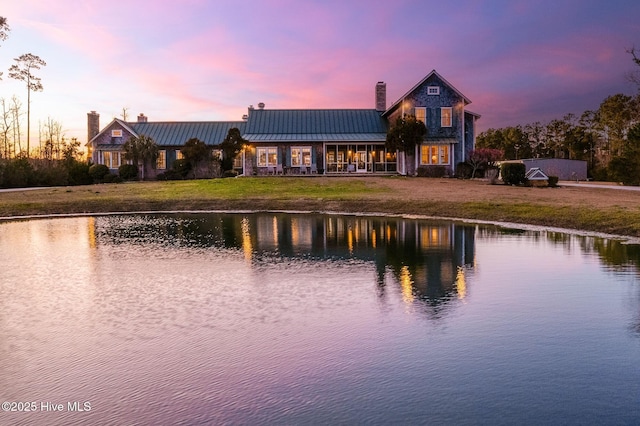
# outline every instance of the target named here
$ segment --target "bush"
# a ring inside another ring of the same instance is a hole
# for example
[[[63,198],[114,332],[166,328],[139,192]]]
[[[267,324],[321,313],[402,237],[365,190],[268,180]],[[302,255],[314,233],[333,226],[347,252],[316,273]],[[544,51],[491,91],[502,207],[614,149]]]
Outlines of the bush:
[[[191,164],[191,163],[184,159],[179,159],[174,161],[172,166],[172,170],[179,174],[182,178],[186,178],[188,174],[191,170],[192,169]]]
[[[417,170],[417,177],[424,177],[439,178],[444,177],[447,173],[446,167],[442,166],[419,166]]]
[[[110,173],[108,173],[102,178],[102,182],[105,183],[121,183],[123,180],[118,175]]]
[[[110,173],[109,169],[106,165],[100,164],[94,164],[89,167],[88,172],[92,179],[94,183],[98,183],[102,182],[106,175]]]
[[[469,164],[465,162],[461,162],[457,164],[455,176],[458,178],[463,179],[470,179],[473,171],[473,167]]]
[[[66,166],[68,171],[69,185],[87,185],[92,183],[93,179],[89,173],[90,164],[86,162],[82,162],[73,160],[69,162],[68,161]]]
[[[548,186],[553,188],[558,187],[559,176],[548,176]]]
[[[238,176],[238,172],[235,170],[227,170],[223,172],[223,178],[233,177],[237,177]]]
[[[132,164],[123,164],[119,167],[118,172],[118,174],[121,179],[125,181],[129,180],[133,180],[137,178],[138,176],[138,167]]]
[[[23,157],[7,161],[3,171],[3,179],[0,183],[0,186],[10,188],[28,187],[34,185],[36,181],[35,176],[35,170],[27,158]]]
[[[181,173],[175,170],[171,169],[164,172],[160,173],[156,175],[156,179],[161,181],[174,180],[183,180],[184,178]]]
[[[501,165],[502,180],[505,184],[510,185],[523,185],[526,181],[525,174],[526,176],[526,166],[522,163],[505,163]]]

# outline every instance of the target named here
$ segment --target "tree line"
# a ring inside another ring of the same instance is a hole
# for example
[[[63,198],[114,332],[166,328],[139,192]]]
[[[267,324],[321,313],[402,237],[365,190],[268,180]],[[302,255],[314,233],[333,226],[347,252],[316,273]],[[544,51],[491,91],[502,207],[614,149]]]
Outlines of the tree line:
[[[637,181],[627,177],[634,164],[640,165],[640,158],[637,153],[640,141],[636,140],[637,128],[640,123],[640,93],[633,95],[617,94],[609,96],[602,101],[597,110],[588,110],[579,115],[567,114],[561,118],[552,120],[546,123],[537,122],[495,129],[491,128],[477,136],[476,146],[480,149],[487,148],[503,150],[505,159],[542,158],[562,158],[586,161],[588,166],[588,176],[596,180]],[[640,72],[629,73],[629,80],[636,83],[640,90]],[[635,64],[640,66],[640,60],[636,54],[636,49],[628,50]]]

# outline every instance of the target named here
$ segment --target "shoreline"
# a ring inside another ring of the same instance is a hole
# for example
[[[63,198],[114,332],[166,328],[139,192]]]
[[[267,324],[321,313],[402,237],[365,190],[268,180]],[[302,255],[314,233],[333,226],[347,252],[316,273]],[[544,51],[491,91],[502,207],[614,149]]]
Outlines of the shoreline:
[[[269,213],[297,214],[301,215],[306,214],[335,215],[366,217],[377,217],[402,218],[412,220],[426,220],[459,222],[472,225],[489,225],[503,228],[537,232],[556,232],[570,235],[608,239],[619,241],[623,244],[640,245],[640,238],[626,235],[612,234],[601,232],[567,228],[562,228],[512,222],[505,222],[475,219],[431,216],[408,214],[398,214],[378,212],[357,212],[323,211],[277,210],[155,210],[151,211],[124,211],[102,212],[68,213],[19,216],[10,216],[0,217],[0,223],[4,222],[19,221],[92,217],[99,217],[129,215],[193,214],[246,214]]]
[[[58,187],[0,192],[0,220],[24,220],[85,215],[124,214],[154,212],[311,212],[451,220],[524,229],[529,228],[602,236],[636,242],[640,240],[640,191],[621,191],[588,184],[547,188],[514,187],[503,185],[491,185],[485,182],[450,179],[410,178],[403,177],[292,178],[265,177],[253,178],[158,182],[136,182],[69,187]]]

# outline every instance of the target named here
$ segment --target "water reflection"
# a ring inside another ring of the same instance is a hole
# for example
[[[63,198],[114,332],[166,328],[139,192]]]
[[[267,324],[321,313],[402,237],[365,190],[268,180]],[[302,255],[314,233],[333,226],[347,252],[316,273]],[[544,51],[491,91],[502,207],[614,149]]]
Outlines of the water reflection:
[[[451,301],[465,298],[468,292],[466,276],[472,271],[474,262],[475,226],[448,222],[407,220],[399,218],[317,215],[313,214],[218,214],[198,215],[188,214],[97,217],[93,223],[94,229],[90,233],[97,246],[125,244],[144,245],[152,244],[176,247],[205,248],[212,247],[240,252],[251,266],[259,267],[289,258],[323,261],[374,263],[376,271],[376,281],[380,298],[384,299],[390,287],[398,289],[407,304],[421,303],[437,316],[440,309]]]
[[[92,401],[91,413],[0,413],[0,423],[15,424],[424,424],[457,423],[536,424],[551,420],[563,424],[617,423],[638,424],[640,294],[637,247],[609,240],[543,231],[519,231],[446,222],[373,217],[269,214],[186,214],[128,215],[0,223],[0,394],[7,401]]]

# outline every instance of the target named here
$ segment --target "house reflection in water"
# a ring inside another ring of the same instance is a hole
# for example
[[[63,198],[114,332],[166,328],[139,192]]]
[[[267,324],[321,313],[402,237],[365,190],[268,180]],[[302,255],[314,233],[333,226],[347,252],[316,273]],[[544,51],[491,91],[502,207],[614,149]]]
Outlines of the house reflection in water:
[[[467,293],[465,273],[473,265],[475,227],[451,222],[420,221],[398,218],[378,218],[351,216],[307,215],[287,215],[272,214],[248,216],[251,229],[252,240],[247,242],[256,252],[276,252],[283,256],[304,256],[314,258],[353,259],[375,262],[378,284],[383,292],[386,274],[391,272],[400,286],[404,299],[409,302],[419,299],[436,304],[453,297],[464,298]]]
[[[247,262],[253,265],[263,265],[273,260],[274,256],[285,258],[303,258],[307,260],[361,261],[375,264],[377,285],[381,296],[385,295],[391,277],[399,287],[403,300],[410,304],[417,300],[435,307],[454,298],[464,298],[467,294],[466,273],[473,267],[475,251],[475,226],[443,221],[426,221],[387,217],[370,217],[311,214],[255,213],[251,214],[186,214],[131,216],[124,220],[120,217],[102,217],[96,219],[98,240],[116,242],[144,243],[144,234],[166,239],[162,244],[204,247],[218,247],[241,250]]]

